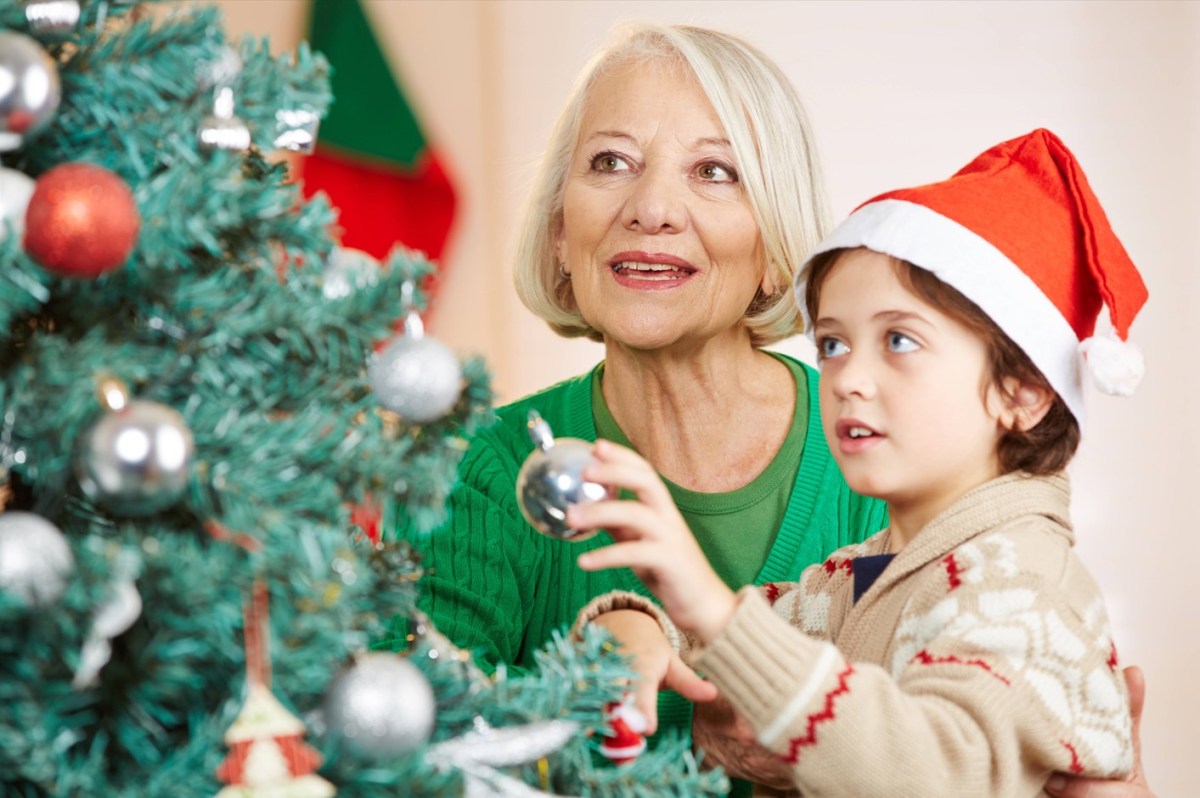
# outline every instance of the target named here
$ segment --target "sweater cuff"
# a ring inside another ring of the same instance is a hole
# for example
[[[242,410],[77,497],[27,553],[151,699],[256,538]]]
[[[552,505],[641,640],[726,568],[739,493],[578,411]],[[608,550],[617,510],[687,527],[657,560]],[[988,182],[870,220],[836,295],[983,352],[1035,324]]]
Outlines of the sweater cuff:
[[[780,739],[812,701],[825,693],[829,684],[844,666],[844,658],[834,645],[808,637],[775,613],[756,587],[745,587],[738,592],[738,608],[718,637],[698,653],[695,664],[752,726],[762,745],[771,747]]]
[[[572,628],[572,636],[577,639],[581,637],[583,627],[592,622],[603,613],[619,610],[636,610],[651,616],[658,624],[674,653],[679,654],[681,649],[680,632],[664,611],[647,598],[631,592],[623,591],[613,591],[597,597],[584,606],[579,612]]]

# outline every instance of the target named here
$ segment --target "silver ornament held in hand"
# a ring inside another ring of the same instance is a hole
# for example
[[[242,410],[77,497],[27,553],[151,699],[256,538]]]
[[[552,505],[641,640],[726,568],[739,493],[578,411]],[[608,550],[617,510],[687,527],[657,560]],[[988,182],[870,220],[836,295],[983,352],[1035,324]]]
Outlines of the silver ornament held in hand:
[[[0,513],[0,590],[18,596],[28,605],[45,606],[57,601],[65,589],[67,576],[74,570],[74,560],[69,546],[61,531],[51,522],[33,513],[17,511]]]
[[[25,137],[45,127],[54,116],[61,98],[60,79],[56,64],[46,51],[32,38],[12,31],[0,30],[0,152],[20,148]]]
[[[376,758],[391,757],[417,748],[428,740],[434,727],[436,704],[434,694],[426,678],[416,666],[400,655],[384,653],[368,653],[358,657],[355,663],[336,677],[323,702],[324,721],[327,731],[339,736],[361,753]]]
[[[536,447],[523,463],[517,477],[516,492],[520,509],[527,521],[541,533],[557,539],[575,541],[585,540],[595,534],[596,530],[575,530],[566,523],[566,511],[570,505],[613,498],[615,494],[609,487],[584,479],[582,471],[593,462],[592,444],[577,438],[553,438],[550,428],[537,412],[530,410],[528,420],[529,433]]]
[[[76,473],[85,495],[118,515],[131,517],[149,515],[169,507],[180,499],[187,487],[194,446],[192,434],[182,416],[172,408],[152,401],[133,401],[108,411],[83,437],[76,461]]]
[[[411,423],[423,423],[443,417],[457,402],[462,389],[462,367],[452,351],[437,339],[426,336],[419,315],[410,310],[405,321],[405,332],[390,343],[371,360],[368,374],[374,395],[382,405]]]

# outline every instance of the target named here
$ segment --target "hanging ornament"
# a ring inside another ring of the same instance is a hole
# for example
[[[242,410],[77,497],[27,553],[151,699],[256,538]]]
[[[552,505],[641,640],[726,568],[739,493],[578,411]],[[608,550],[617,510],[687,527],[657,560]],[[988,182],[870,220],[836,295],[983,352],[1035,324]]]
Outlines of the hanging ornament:
[[[423,323],[412,304],[413,284],[407,280],[403,287],[402,305],[406,313],[403,335],[397,337],[373,358],[369,366],[369,376],[373,392],[380,403],[410,423],[424,423],[442,417],[456,404],[462,389],[462,371],[458,359],[451,350],[435,338],[425,335]]]
[[[368,287],[378,282],[381,267],[378,261],[368,254],[360,250],[350,248],[336,247],[326,262],[322,275],[322,289],[324,297],[329,300],[343,299],[362,288]]]
[[[315,773],[321,762],[320,754],[304,742],[305,725],[282,705],[270,689],[270,661],[268,647],[268,596],[265,583],[258,579],[244,610],[244,635],[247,669],[247,697],[239,715],[223,737],[231,751],[217,769],[217,778],[228,786],[222,789],[215,798],[328,798],[335,794],[334,786]]]
[[[433,729],[435,717],[435,698],[429,683],[419,669],[405,658],[394,654],[376,652],[359,655],[355,663],[335,678],[323,702],[326,730],[342,738],[363,754],[378,758],[390,757],[413,750],[427,741]]]
[[[53,523],[34,513],[16,511],[0,512],[0,591],[14,595],[30,606],[46,606],[58,600],[66,588],[66,580],[74,568],[74,560],[69,546],[61,531]]]
[[[27,207],[35,187],[35,182],[21,171],[0,167],[0,240],[3,240],[10,230],[19,237],[23,233]]]
[[[426,761],[443,770],[455,769],[464,772],[467,798],[530,798],[553,795],[536,789],[496,770],[535,762],[557,751],[577,734],[579,725],[572,721],[550,720],[497,729],[491,726],[481,717],[476,717],[470,732],[432,746],[426,756]]]
[[[37,132],[47,125],[54,115],[61,99],[61,90],[58,70],[52,58],[33,38],[10,30],[0,30],[0,152],[17,149],[22,145],[24,138]]]
[[[79,21],[81,10],[78,0],[25,0],[24,5],[26,19],[32,32],[42,38],[59,38],[67,36],[74,31]]]
[[[234,114],[235,99],[233,89],[228,86],[221,86],[217,90],[212,113],[203,119],[198,130],[198,147],[204,152],[222,151],[241,152],[247,150],[251,143],[250,131],[244,122]]]
[[[63,277],[94,278],[125,263],[137,240],[140,218],[132,193],[122,178],[105,168],[87,163],[63,163],[38,177],[26,211],[24,245],[25,251],[46,270]]]
[[[186,491],[194,447],[192,434],[182,416],[172,408],[152,401],[129,401],[127,392],[117,379],[103,378],[100,385],[101,400],[108,410],[83,436],[76,461],[76,473],[84,493],[90,498],[118,515],[132,517],[150,515],[175,504]]]
[[[644,735],[648,725],[644,715],[635,707],[631,693],[626,693],[621,701],[607,704],[605,710],[607,728],[604,732],[604,739],[599,748],[601,754],[616,764],[623,764],[635,760],[645,749],[647,744]]]
[[[305,108],[281,109],[276,112],[276,137],[273,142],[275,147],[303,154],[311,154],[315,149],[320,119],[319,115],[313,110]]]
[[[516,493],[520,510],[530,525],[547,536],[561,540],[582,541],[594,535],[597,530],[575,530],[566,523],[567,508],[575,504],[614,498],[616,494],[606,486],[584,479],[583,470],[593,462],[592,444],[577,438],[554,438],[549,426],[535,410],[528,413],[528,430],[535,447],[522,464],[516,480]]]
[[[112,583],[107,597],[98,608],[87,637],[82,647],[79,664],[74,674],[72,685],[77,689],[84,689],[96,685],[101,669],[110,661],[112,652],[111,641],[128,630],[140,616],[143,606],[140,594],[134,581],[141,569],[141,560],[137,553],[129,549],[122,549],[115,558],[112,569]]]

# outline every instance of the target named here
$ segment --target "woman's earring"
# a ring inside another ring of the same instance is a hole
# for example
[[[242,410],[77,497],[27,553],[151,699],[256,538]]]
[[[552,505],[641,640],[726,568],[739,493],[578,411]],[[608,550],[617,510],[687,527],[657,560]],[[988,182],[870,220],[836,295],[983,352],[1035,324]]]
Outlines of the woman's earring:
[[[566,265],[565,261],[561,261],[563,262],[559,262],[558,267],[559,272],[562,278],[567,281],[571,280],[571,274],[566,271]]]

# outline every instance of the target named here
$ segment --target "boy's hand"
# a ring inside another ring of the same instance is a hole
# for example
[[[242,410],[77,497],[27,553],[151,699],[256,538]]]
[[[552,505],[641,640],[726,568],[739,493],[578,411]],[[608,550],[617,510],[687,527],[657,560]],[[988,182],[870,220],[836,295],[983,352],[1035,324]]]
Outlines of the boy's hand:
[[[672,689],[691,702],[707,702],[717,698],[716,686],[703,680],[675,654],[658,624],[649,614],[635,610],[615,610],[596,617],[592,622],[606,628],[616,639],[622,653],[630,657],[632,667],[639,674],[634,692],[635,705],[647,721],[646,736],[652,735],[657,729],[657,698],[660,689]]]
[[[736,597],[714,572],[676,508],[664,484],[650,465],[633,451],[608,441],[596,441],[593,452],[596,463],[584,470],[584,477],[588,480],[632,491],[638,501],[613,500],[575,505],[568,510],[567,522],[576,529],[604,528],[617,543],[581,555],[577,562],[582,569],[591,571],[619,567],[630,567],[646,587],[658,597],[669,616],[682,628],[693,631],[704,644],[712,641],[726,625],[736,606]]]

